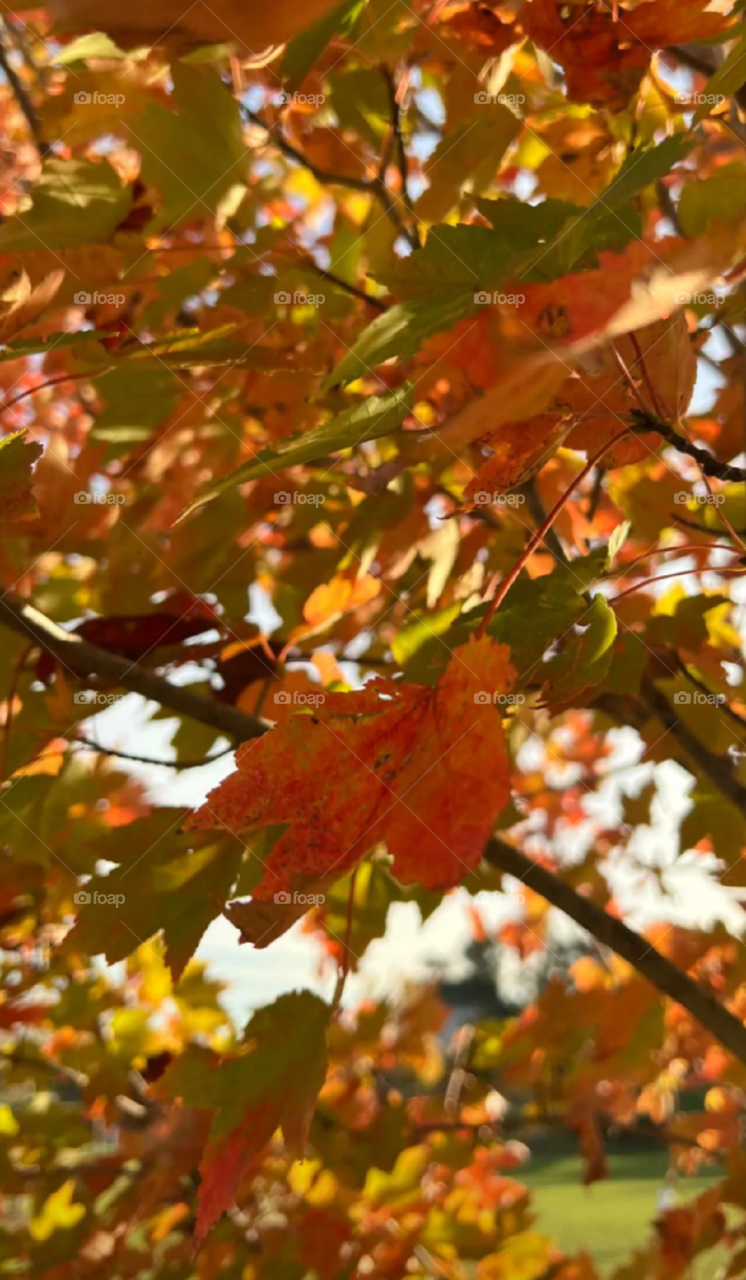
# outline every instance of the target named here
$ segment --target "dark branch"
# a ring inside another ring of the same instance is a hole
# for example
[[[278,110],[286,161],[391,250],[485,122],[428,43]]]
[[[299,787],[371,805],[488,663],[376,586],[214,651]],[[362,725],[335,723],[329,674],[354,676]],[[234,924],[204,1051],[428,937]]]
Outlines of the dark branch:
[[[0,37],[0,67],[5,75],[21,110],[28,124],[30,131],[42,158],[46,157],[52,149],[42,138],[40,121],[35,109],[27,92],[8,56],[8,50]]]
[[[738,1019],[686,974],[662,955],[643,937],[567,885],[552,873],[500,839],[492,838],[485,847],[484,858],[490,864],[523,882],[628,962],[657,989],[683,1007],[720,1042],[742,1061],[746,1063],[746,1029]]]
[[[201,759],[195,759],[184,761],[168,761],[132,754],[101,746],[84,738],[76,740],[75,744],[83,749],[88,750],[111,757],[142,764],[164,767],[179,770],[191,769],[205,766],[233,752],[234,746],[225,749],[211,756],[206,756]]]
[[[672,735],[700,772],[705,775],[728,800],[746,817],[746,787],[736,778],[725,761],[711,753],[677,716],[665,697],[651,679],[643,679],[641,686],[642,697],[648,711],[657,718]]]
[[[692,443],[676,431],[669,425],[651,413],[644,413],[638,410],[633,410],[630,415],[633,421],[632,429],[638,433],[646,433],[655,432],[662,436],[666,441],[678,450],[693,458],[700,466],[705,474],[723,481],[739,482],[746,481],[746,469],[741,467],[721,462],[707,451]]]
[[[247,118],[266,131],[269,140],[282,154],[305,168],[322,184],[337,185],[360,191],[378,198],[398,232],[406,236],[414,248],[419,247],[419,241],[415,243],[402,223],[385,183],[378,176],[374,179],[365,179],[350,177],[321,170],[281,136],[277,124],[269,125],[254,111],[244,108]]]
[[[195,694],[185,687],[177,686],[134,663],[89,643],[76,634],[67,632],[19,598],[6,594],[0,598],[0,622],[22,636],[33,639],[40,647],[54,656],[72,676],[85,680],[94,674],[106,677],[112,682],[183,715],[215,728],[237,743],[263,735],[271,726],[265,720],[244,713],[232,706]]]
[[[318,274],[321,279],[329,280],[330,283],[360,300],[382,313],[388,310],[386,304],[376,297],[367,294],[361,289],[333,273],[320,267],[314,262],[309,262],[309,267]]]

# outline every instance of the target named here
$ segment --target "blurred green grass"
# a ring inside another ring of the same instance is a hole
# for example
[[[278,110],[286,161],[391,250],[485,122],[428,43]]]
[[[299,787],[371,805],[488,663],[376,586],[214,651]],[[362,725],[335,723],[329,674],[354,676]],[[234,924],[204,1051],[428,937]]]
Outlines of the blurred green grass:
[[[611,1152],[608,1156],[610,1179],[586,1187],[582,1185],[582,1161],[577,1155],[547,1154],[533,1156],[527,1166],[516,1176],[530,1188],[533,1208],[537,1215],[536,1229],[551,1237],[569,1254],[586,1249],[594,1259],[602,1275],[609,1275],[615,1267],[630,1259],[634,1251],[649,1243],[653,1229],[651,1223],[658,1213],[657,1202],[668,1167],[666,1151]],[[678,1203],[682,1204],[698,1195],[723,1176],[723,1171],[714,1167],[704,1175],[677,1178],[675,1189]],[[692,1272],[696,1280],[713,1280],[726,1260],[726,1252],[718,1249],[702,1255]]]

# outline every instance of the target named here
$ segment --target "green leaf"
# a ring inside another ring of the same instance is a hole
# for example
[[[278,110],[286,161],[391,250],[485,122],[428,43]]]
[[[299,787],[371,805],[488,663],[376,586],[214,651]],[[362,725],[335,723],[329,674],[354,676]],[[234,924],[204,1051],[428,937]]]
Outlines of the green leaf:
[[[344,0],[346,1],[295,37],[286,47],[280,67],[280,76],[288,93],[294,93],[335,35],[348,36],[352,31],[368,0]]]
[[[68,45],[59,50],[52,59],[52,66],[70,66],[75,63],[89,59],[115,59],[120,60],[136,57],[136,53],[123,51],[113,42],[109,36],[101,32],[95,32],[81,36],[74,40]]]
[[[149,365],[176,370],[203,366],[224,365],[239,368],[249,368],[268,373],[287,371],[288,365],[281,353],[255,343],[247,344],[231,340],[229,336],[240,326],[235,323],[211,330],[187,329],[168,334],[154,343],[130,346],[114,363],[117,368],[127,365]]]
[[[192,1045],[175,1061],[163,1077],[160,1090],[168,1097],[181,1097],[188,1105],[216,1110],[210,1137],[221,1138],[238,1123],[246,1112],[267,1103],[287,1089],[282,1108],[296,1109],[301,1095],[322,1083],[326,1057],[326,1033],[330,1012],[330,1006],[309,991],[284,994],[271,1005],[258,1010],[247,1025],[239,1047],[250,1048],[250,1052],[222,1058],[208,1050]]]
[[[633,151],[628,155],[611,183],[591,207],[589,214],[600,205],[616,209],[644,191],[648,187],[662,178],[687,155],[696,141],[689,133],[681,132],[664,139],[661,143],[642,150]]]
[[[488,627],[488,634],[510,647],[518,674],[518,685],[529,681],[536,666],[552,643],[569,630],[588,609],[588,603],[556,572],[550,576],[532,580],[522,575],[512,587]],[[449,628],[445,625],[449,610],[419,620],[404,632],[404,647],[399,649],[403,656],[420,642],[405,668],[405,678],[416,683],[433,684],[448,664],[453,648],[465,644],[478,627],[488,607],[484,604],[458,617]]]
[[[630,532],[632,526],[630,521],[622,521],[613,531],[609,539],[608,546],[608,561],[610,569],[626,540]]]
[[[434,614],[415,618],[400,629],[392,640],[391,648],[397,663],[406,668],[420,649],[429,642],[446,633],[461,613],[461,606],[458,602]],[[411,675],[410,679],[416,679],[416,675]]]
[[[193,1044],[170,1066],[160,1082],[159,1092],[170,1098],[181,1098],[188,1106],[214,1110],[209,1144],[201,1165],[200,1206],[196,1231],[197,1244],[232,1202],[242,1176],[281,1126],[287,1145],[302,1150],[317,1095],[324,1082],[327,1056],[326,1037],[331,1008],[309,991],[282,995],[273,1005],[259,1010],[247,1026],[236,1056],[220,1056]]]
[[[741,23],[740,34],[736,44],[722,63],[708,80],[702,94],[705,100],[699,104],[692,123],[697,124],[707,117],[718,102],[735,94],[746,81],[746,23]]]
[[[266,449],[209,489],[179,515],[177,523],[230,488],[295,465],[312,462],[331,453],[342,451],[364,441],[391,434],[398,429],[412,408],[413,390],[403,386],[397,391],[378,397],[373,397],[343,412],[326,425],[288,442],[282,449]]]
[[[460,318],[476,309],[473,286],[470,290],[454,288],[450,296],[444,296],[428,302],[407,302],[393,307],[365,329],[353,348],[327,378],[324,387],[325,391],[346,386],[373,370],[376,366],[393,357],[406,358],[416,353],[425,339],[442,330],[452,327]]]
[[[710,220],[731,221],[743,216],[746,206],[746,175],[742,166],[731,166],[731,174],[726,171],[707,179],[693,179],[684,185],[678,204],[678,214],[682,229],[687,236],[696,237],[704,232]]]
[[[91,878],[82,891],[90,896],[90,901],[82,905],[76,925],[69,935],[69,945],[91,955],[104,954],[110,964],[123,959],[162,929],[166,945],[166,961],[176,982],[179,978],[210,922],[218,916],[237,876],[244,850],[243,842],[230,834],[216,839],[214,831],[210,835],[212,842],[190,852],[181,852],[188,841],[186,837],[176,837],[166,846],[171,858],[159,857],[134,862],[131,877],[126,871]]]
[[[132,201],[131,188],[123,186],[117,174],[108,162],[52,158],[45,161],[41,177],[31,193],[32,205],[20,214],[7,219],[0,228],[0,252],[51,249],[87,245],[106,241],[120,223],[126,219]]]
[[[44,339],[37,337],[15,341],[0,349],[0,363],[18,359],[24,359],[32,355],[42,355],[54,350],[59,350],[75,346],[85,345],[112,336],[105,331],[92,331],[88,330],[65,333],[55,333]]]
[[[587,689],[595,686],[607,675],[614,655],[613,644],[617,634],[617,624],[616,615],[602,595],[596,595],[587,613],[578,620],[585,629],[581,633],[575,632],[567,639],[561,656],[546,665],[545,701],[552,707],[559,707],[577,700]]]
[[[91,440],[107,441],[112,447],[108,455],[112,458],[128,451],[131,445],[148,439],[156,427],[176,409],[185,388],[171,371],[162,367],[134,369],[129,364],[108,371],[94,379],[94,384],[106,407],[99,415],[91,433]]]
[[[135,144],[142,152],[142,180],[158,188],[164,200],[161,207],[146,229],[147,236],[180,226],[185,220],[202,221],[207,215],[217,215],[230,192],[244,184],[248,170],[248,155],[244,141],[239,105],[215,71],[178,62],[173,65],[174,97],[179,113],[151,103],[132,129]]]
[[[38,515],[38,508],[32,492],[32,468],[43,452],[42,446],[37,442],[25,442],[25,431],[20,431],[0,439],[0,521],[15,520],[24,515]]]
[[[416,203],[415,210],[418,217],[427,222],[442,222],[465,194],[472,199],[490,186],[503,155],[521,130],[521,121],[504,104],[486,105],[478,119],[460,124],[443,137],[425,166],[425,175],[431,184]]]
[[[480,213],[490,221],[495,231],[516,252],[535,250],[536,246],[550,241],[562,231],[569,219],[582,217],[587,211],[572,203],[552,198],[547,199],[536,205],[531,205],[513,196],[506,196],[499,199],[480,199],[476,202]]]
[[[569,224],[558,233],[556,242],[536,265],[551,277],[561,276],[573,268],[595,265],[599,250],[621,251],[630,240],[642,235],[641,215],[633,202],[645,189],[668,173],[688,152],[694,144],[694,140],[684,132],[667,138],[661,143],[629,154],[609,186],[586,210],[573,217]]]
[[[443,893],[423,890],[419,885],[402,886],[391,874],[385,861],[365,861],[359,865],[355,873],[352,918],[352,930],[350,938],[351,964],[354,969],[372,941],[385,934],[389,908],[394,902],[415,902],[420,911],[422,922],[426,920],[443,900]],[[332,942],[346,936],[350,897],[353,890],[352,875],[340,879],[327,891],[321,914],[321,922],[328,931]]]
[[[508,236],[483,227],[439,225],[430,229],[425,246],[403,259],[393,259],[390,265],[377,273],[377,278],[393,293],[403,301],[428,302],[441,295],[446,299],[456,290],[464,296],[465,313],[473,308],[473,292],[498,284],[504,276],[515,253],[515,246]]]
[[[360,67],[352,69],[337,67],[328,73],[329,96],[328,100],[342,130],[352,130],[379,151],[384,135],[390,127],[391,109],[387,84],[377,67]]]

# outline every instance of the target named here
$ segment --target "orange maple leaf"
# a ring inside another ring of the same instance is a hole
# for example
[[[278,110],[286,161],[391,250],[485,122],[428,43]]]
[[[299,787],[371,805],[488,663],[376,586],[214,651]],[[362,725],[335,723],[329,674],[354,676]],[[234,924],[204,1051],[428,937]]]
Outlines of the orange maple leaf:
[[[265,902],[303,878],[342,877],[376,844],[384,840],[394,859],[393,871],[403,883],[418,882],[428,888],[450,888],[478,864],[484,844],[509,797],[509,762],[499,710],[493,703],[493,694],[506,692],[516,677],[507,648],[486,637],[456,649],[444,674],[433,687],[376,679],[356,693],[328,694],[313,715],[297,714],[262,739],[244,744],[236,754],[238,771],[223,781],[189,822],[192,827],[207,828],[223,825],[235,831],[286,823],[289,828],[272,847],[265,876],[252,896]]]

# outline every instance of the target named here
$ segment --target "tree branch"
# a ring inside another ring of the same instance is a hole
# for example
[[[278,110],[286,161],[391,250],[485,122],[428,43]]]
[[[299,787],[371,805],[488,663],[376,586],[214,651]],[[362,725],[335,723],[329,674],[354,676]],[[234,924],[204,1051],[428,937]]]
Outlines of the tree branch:
[[[172,684],[167,680],[124,658],[89,643],[76,634],[67,632],[22,600],[9,594],[0,596],[0,622],[22,636],[33,639],[40,647],[54,656],[73,676],[85,679],[95,673],[109,678],[112,682],[174,711],[217,729],[237,743],[263,735],[271,726],[268,722],[243,712],[232,706],[195,694],[185,687]]]
[[[677,741],[696,766],[746,818],[746,788],[735,776],[724,761],[711,753],[678,717],[666,698],[649,678],[644,678],[641,684],[641,694],[647,710],[659,720]]]
[[[675,429],[652,414],[634,410],[629,414],[633,421],[632,430],[638,433],[656,432],[675,448],[693,458],[700,466],[706,475],[725,481],[739,482],[746,481],[746,469],[719,461],[710,453],[691,442],[674,430]]]
[[[484,852],[484,859],[498,869],[520,880],[632,965],[654,987],[683,1007],[705,1028],[740,1060],[746,1064],[746,1028],[737,1018],[685,973],[661,954],[643,937],[567,885],[551,872],[499,838],[494,837],[489,840]]]
[[[399,216],[394,203],[383,180],[377,177],[373,179],[356,178],[327,172],[320,169],[289,143],[277,132],[277,124],[269,125],[256,112],[244,107],[247,118],[266,131],[269,141],[287,157],[308,170],[320,183],[347,187],[377,197],[383,205],[387,215],[395,226],[398,232],[406,237],[414,249],[419,247],[419,238],[415,243]]]
[[[6,46],[0,36],[0,66],[9,84],[29,127],[32,136],[42,158],[46,157],[51,151],[51,146],[42,139],[40,121],[28,94],[15,69],[9,59]]]
[[[746,789],[730,771],[724,761],[712,755],[693,733],[680,721],[664,696],[655,686],[652,680],[644,679],[641,686],[642,702],[633,698],[607,694],[597,700],[593,705],[619,721],[640,731],[651,717],[658,718],[682,749],[678,754],[678,763],[694,774],[698,772],[708,778],[718,790],[746,816]]]
[[[212,756],[206,756],[201,759],[192,759],[184,761],[167,761],[149,757],[132,754],[105,747],[95,743],[85,738],[75,739],[74,745],[86,750],[111,757],[137,763],[180,770],[184,770],[203,767],[233,752],[234,746],[225,749]]]

